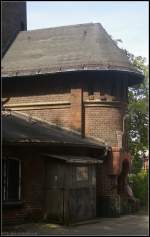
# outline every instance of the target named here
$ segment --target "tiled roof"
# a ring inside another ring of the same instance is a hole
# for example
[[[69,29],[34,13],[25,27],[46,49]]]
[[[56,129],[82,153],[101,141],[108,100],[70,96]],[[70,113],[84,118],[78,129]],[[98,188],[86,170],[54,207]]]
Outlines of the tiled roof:
[[[126,55],[114,42],[102,26],[100,23],[90,23],[88,24],[82,24],[52,28],[20,32],[2,60],[2,76],[7,77],[29,75],[63,72],[69,71],[92,70],[114,70],[125,71],[133,73],[134,72],[138,76],[140,74],[130,63]]]
[[[40,121],[19,113],[15,112],[11,112],[11,115],[8,111],[2,115],[2,136],[3,142],[13,142],[20,143],[24,142],[29,143],[47,143],[55,144],[53,143],[60,144],[70,144],[90,146],[94,146],[98,148],[102,147],[103,149],[107,146],[103,143],[95,140],[91,138],[83,138],[78,134],[73,131],[68,129],[68,130],[49,123],[49,124],[43,121]]]

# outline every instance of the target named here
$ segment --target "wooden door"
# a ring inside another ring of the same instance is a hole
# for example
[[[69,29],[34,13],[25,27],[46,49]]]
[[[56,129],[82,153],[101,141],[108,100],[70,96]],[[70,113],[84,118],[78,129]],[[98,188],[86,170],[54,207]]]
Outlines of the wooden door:
[[[46,218],[49,219],[53,220],[57,222],[61,222],[61,224],[64,220],[64,166],[62,163],[56,162],[47,162],[46,167],[46,209],[45,207],[46,214]]]

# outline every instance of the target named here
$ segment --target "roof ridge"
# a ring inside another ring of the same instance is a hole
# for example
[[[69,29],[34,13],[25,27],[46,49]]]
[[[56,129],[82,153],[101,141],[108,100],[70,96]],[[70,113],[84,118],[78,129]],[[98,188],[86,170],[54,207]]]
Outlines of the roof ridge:
[[[32,29],[34,30],[20,31],[23,32],[32,32],[35,31],[33,32],[40,30],[46,30],[55,29],[59,28],[57,29],[63,28],[76,27],[92,25],[100,24],[101,26],[101,23],[96,23],[91,22],[87,23],[83,23],[77,24],[65,25],[59,26],[55,26],[44,28]]]

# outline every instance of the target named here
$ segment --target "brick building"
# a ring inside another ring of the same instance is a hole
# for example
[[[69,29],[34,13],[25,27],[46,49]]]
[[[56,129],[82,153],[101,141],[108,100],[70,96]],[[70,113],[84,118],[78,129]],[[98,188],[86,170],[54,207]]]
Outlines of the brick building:
[[[71,203],[70,214],[67,214],[67,218],[83,209],[75,221],[96,216],[113,216],[121,213],[122,202],[124,194],[124,187],[130,164],[130,157],[127,144],[126,133],[126,114],[128,99],[127,97],[128,87],[140,83],[143,79],[143,75],[139,72],[131,65],[123,51],[119,49],[104,29],[100,23],[94,24],[86,24],[20,32],[2,60],[3,99],[4,121],[8,129],[3,132],[5,141],[4,146],[3,153],[6,160],[15,157],[23,161],[22,174],[22,180],[30,179],[31,184],[33,179],[33,185],[28,185],[26,180],[22,184],[22,199],[25,205],[14,210],[14,216],[23,211],[23,221],[25,217],[34,216],[38,216],[36,211],[40,210],[39,215],[42,219],[46,215],[41,203],[47,203],[47,193],[43,196],[43,191],[45,181],[43,177],[45,166],[43,155],[43,147],[39,149],[33,147],[41,147],[45,146],[40,136],[44,136],[44,130],[40,129],[39,133],[32,137],[32,133],[28,133],[32,124],[37,124],[37,131],[39,131],[40,126],[38,121],[45,123],[51,135],[51,126],[56,126],[59,130],[60,135],[65,140],[67,136],[65,130],[77,138],[65,143],[67,147],[67,152],[60,147],[63,145],[63,140],[59,141],[59,135],[55,131],[53,139],[48,134],[45,142],[49,142],[53,148],[47,150],[48,157],[53,157],[57,155],[65,157],[72,156],[79,156],[83,161],[86,156],[94,162],[94,159],[104,161],[99,165],[95,165],[96,179],[95,185],[92,192],[95,193],[95,197],[85,201],[86,188],[90,188],[90,184],[85,188],[88,183],[84,179],[78,183],[78,187],[82,188],[83,193],[75,191],[78,194],[72,196],[73,203],[78,203],[78,207]],[[18,132],[13,124],[8,127],[7,114],[11,121],[15,121],[16,126],[21,121],[16,118],[22,115],[22,119],[28,121],[28,125],[23,123]],[[7,207],[3,212],[6,222],[11,219],[12,209],[8,208],[7,201],[3,200]],[[89,210],[90,214],[86,216],[87,206],[94,205],[94,209]],[[88,177],[88,170],[86,176],[83,163],[82,177]],[[90,144],[94,142],[94,146],[91,151],[87,139],[90,139]],[[59,155],[58,150],[55,146],[59,142]],[[80,143],[86,143],[82,149]],[[63,208],[63,217],[67,213]],[[32,157],[39,157],[36,161]],[[39,201],[36,194],[39,193]],[[27,162],[26,156],[29,158]],[[82,202],[78,201],[82,198]],[[34,152],[37,149],[38,153]]]

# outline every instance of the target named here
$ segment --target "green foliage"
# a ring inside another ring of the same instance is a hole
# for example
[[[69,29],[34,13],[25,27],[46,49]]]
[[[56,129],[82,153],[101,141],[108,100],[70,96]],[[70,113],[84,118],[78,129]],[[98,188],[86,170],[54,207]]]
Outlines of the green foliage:
[[[128,97],[129,101],[128,111],[129,115],[128,126],[127,131],[128,129],[128,141],[129,151],[130,151],[133,158],[132,167],[132,172],[134,173],[138,173],[141,169],[142,165],[142,161],[141,158],[145,152],[148,148],[148,95],[148,77],[149,73],[148,69],[148,65],[145,65],[145,59],[140,56],[136,57],[128,52],[126,51],[125,51],[131,63],[140,71],[144,74],[144,79],[143,83],[137,85],[129,89]]]
[[[135,174],[136,174],[141,171],[142,165],[143,163],[141,158],[138,152],[138,149],[133,146],[132,150],[133,149],[132,151],[131,151],[134,156],[131,157],[133,157],[132,164],[132,173]]]
[[[132,174],[129,175],[129,179],[132,183],[132,187],[135,197],[141,201],[141,205],[148,206],[148,199],[149,201],[148,194],[149,196],[148,189],[149,191],[148,182],[148,172],[141,170],[143,162],[142,159],[143,155],[148,148],[148,128],[149,130],[148,121],[149,99],[149,67],[145,63],[145,58],[140,56],[136,57],[132,54],[125,50],[124,51],[133,65],[138,70],[144,74],[144,82],[133,87],[128,89],[128,103],[129,101],[128,110],[129,117],[127,130],[128,132],[128,146],[132,156]],[[116,44],[121,41],[116,40]]]
[[[142,171],[138,172],[140,173],[130,175],[129,178],[130,182],[134,183],[133,184],[132,189],[133,187],[133,192],[136,198],[138,198],[140,201],[142,206],[148,206],[148,194],[149,196],[148,189],[149,191],[148,184],[148,172],[146,172],[142,170]]]

